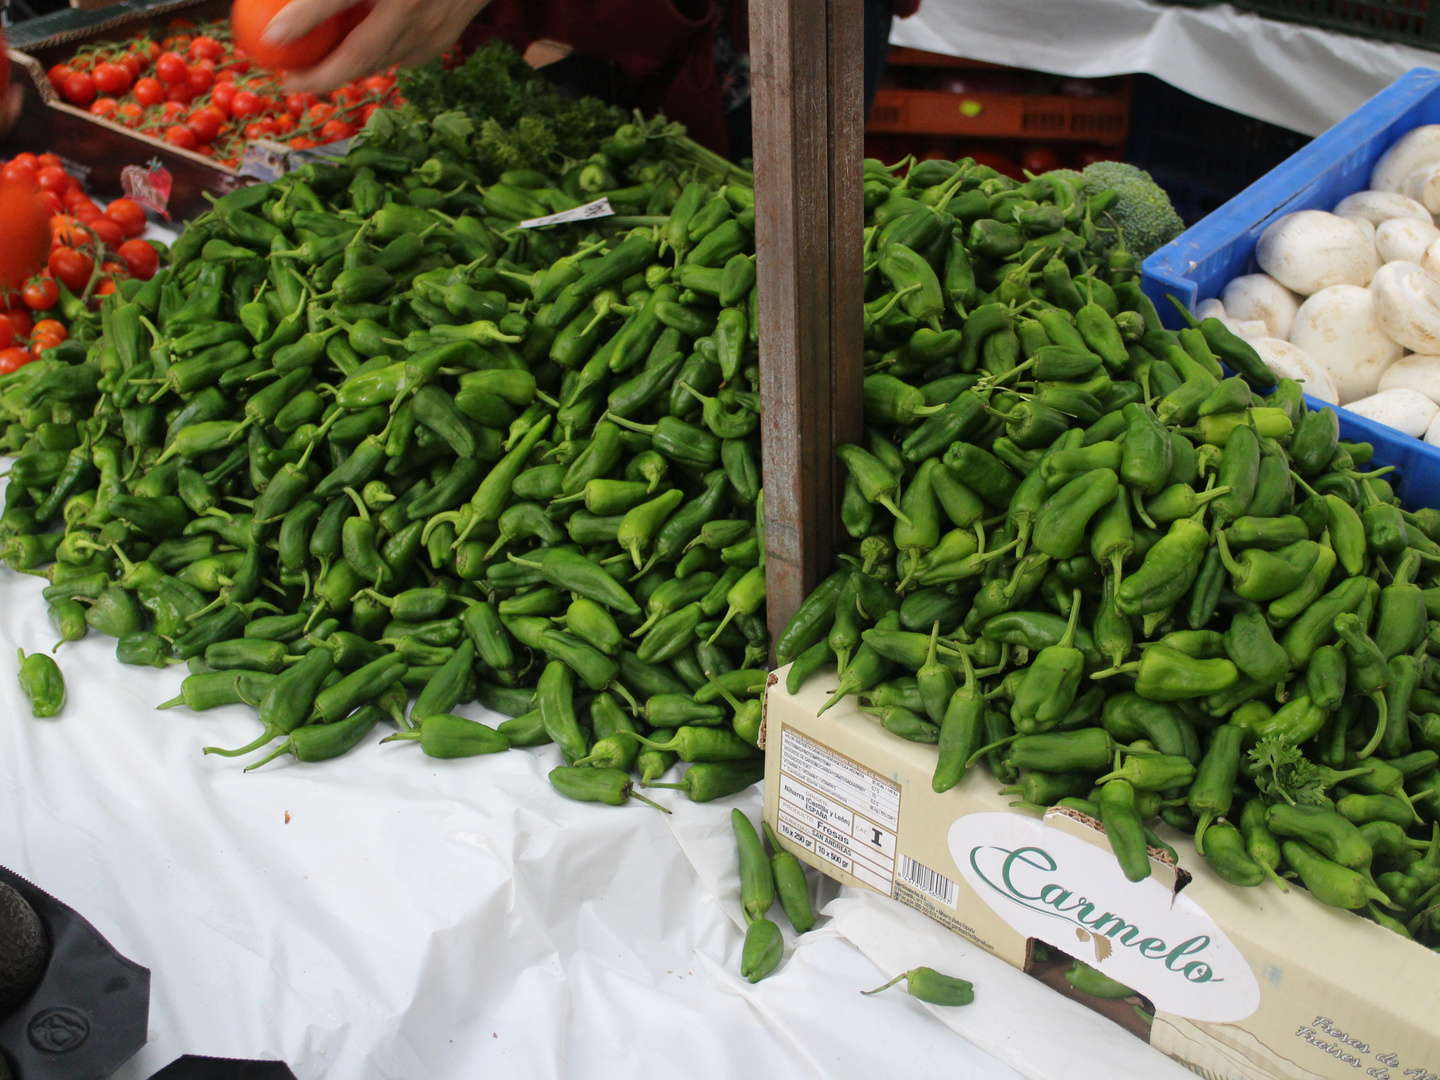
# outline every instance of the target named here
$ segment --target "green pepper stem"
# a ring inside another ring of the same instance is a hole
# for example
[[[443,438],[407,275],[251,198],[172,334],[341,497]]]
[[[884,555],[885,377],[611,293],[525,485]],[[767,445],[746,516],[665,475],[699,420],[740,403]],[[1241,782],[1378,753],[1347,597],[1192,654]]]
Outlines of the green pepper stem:
[[[636,799],[646,804],[667,815],[673,813],[669,809],[655,801],[650,799],[636,791],[632,788],[628,794],[632,798]],[[673,786],[679,787],[684,785],[651,785],[657,787]]]
[[[1037,813],[1042,815],[1047,812],[1049,808],[1042,805],[1021,800],[1017,800],[1006,804],[1010,807]],[[1012,794],[1016,792],[1009,789],[1004,789],[999,794]]]
[[[281,733],[271,725],[266,725],[265,730],[256,740],[244,746],[229,750],[212,746],[204,748],[203,753],[207,755],[212,754],[227,757],[236,757],[245,755],[259,749]]]
[[[1384,737],[1388,722],[1388,705],[1383,693],[1377,692],[1370,695],[1377,708],[1378,717],[1375,730],[1370,739],[1357,755],[1359,759],[1363,760],[1373,754]],[[1412,813],[1416,813],[1417,820],[1422,820],[1411,805]],[[1410,799],[1404,798],[1408,805]],[[1402,790],[1401,797],[1405,798]]]
[[[993,751],[1007,746],[1022,736],[1018,733],[977,749],[966,761],[963,772],[967,770],[984,756]]]
[[[1195,847],[1198,854],[1204,856],[1203,843],[1204,835],[1216,817],[1212,811],[1204,811],[1199,815],[1199,819],[1194,836]]]
[[[293,751],[293,737],[287,739],[277,748],[273,752],[262,759],[246,767],[243,771],[248,773],[274,760],[283,754],[288,753]]]
[[[869,991],[861,991],[862,995],[868,996],[876,994],[888,989],[908,977],[909,972],[904,972],[894,978],[881,986]]]
[[[420,731],[408,730],[395,733],[380,740],[380,744],[383,744],[399,740],[418,741],[421,737]],[[576,764],[583,764],[577,761]]]
[[[1287,893],[1291,890],[1289,884],[1277,873],[1276,869],[1261,861],[1260,865],[1267,875],[1277,886],[1283,892]]]

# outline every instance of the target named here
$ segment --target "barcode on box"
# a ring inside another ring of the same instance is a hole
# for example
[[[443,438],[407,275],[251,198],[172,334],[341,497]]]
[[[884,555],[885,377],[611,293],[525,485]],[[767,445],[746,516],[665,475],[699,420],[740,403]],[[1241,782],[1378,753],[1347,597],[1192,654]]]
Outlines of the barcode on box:
[[[954,907],[956,900],[956,884],[945,876],[921,864],[902,853],[899,857],[899,876],[908,883],[948,907]]]

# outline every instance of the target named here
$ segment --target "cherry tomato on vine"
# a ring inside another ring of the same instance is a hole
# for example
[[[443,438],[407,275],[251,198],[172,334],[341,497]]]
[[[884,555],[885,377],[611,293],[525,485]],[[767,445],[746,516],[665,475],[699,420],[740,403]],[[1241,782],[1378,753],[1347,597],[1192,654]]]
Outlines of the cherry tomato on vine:
[[[90,279],[94,268],[94,262],[89,256],[72,248],[64,247],[56,247],[51,251],[48,263],[49,273],[73,292],[79,293],[84,290]]]
[[[303,116],[308,109],[319,101],[318,95],[310,92],[292,92],[285,95],[284,101],[285,107],[291,116],[297,119]]]
[[[183,57],[173,51],[164,53],[156,60],[156,73],[161,82],[173,85],[185,82],[188,74],[188,68]]]
[[[62,341],[67,340],[69,336],[67,328],[56,319],[46,318],[35,322],[31,333],[31,337],[52,337]],[[56,293],[58,299],[58,286]]]
[[[21,306],[22,301],[17,299],[7,312],[5,317],[11,325],[16,337],[27,337],[32,332],[33,320],[29,311]]]
[[[335,106],[327,102],[316,102],[307,111],[307,116],[310,121],[317,124],[322,124],[335,116],[336,112]]]
[[[176,124],[168,128],[164,134],[164,141],[169,144],[185,150],[193,150],[197,147],[198,142],[194,134],[187,126]]]
[[[8,374],[17,370],[25,364],[30,362],[33,358],[26,349],[18,347],[9,347],[0,352],[0,374]]]
[[[0,350],[9,349],[14,343],[16,339],[16,333],[13,325],[5,314],[0,313]]]
[[[214,70],[209,67],[198,64],[189,69],[186,82],[186,86],[193,95],[197,96],[211,89],[215,81]]]
[[[173,84],[167,89],[166,98],[168,102],[173,102],[188,106],[194,98],[186,82]]]
[[[38,200],[49,215],[59,214],[63,209],[63,204],[59,196],[52,192],[40,190],[37,195]]]
[[[118,247],[125,239],[124,231],[119,224],[103,214],[88,224],[90,229],[101,242],[112,250]]]
[[[261,101],[260,96],[246,89],[235,93],[231,103],[230,110],[232,117],[238,120],[259,115],[261,108]]]
[[[224,46],[214,38],[207,35],[200,35],[192,40],[188,52],[192,59],[217,62],[224,58],[225,52]]]
[[[143,119],[144,111],[136,102],[125,102],[120,104],[116,115],[116,119],[127,126],[135,126]]]
[[[185,105],[176,101],[167,101],[164,105],[161,111],[161,115],[162,119],[168,122],[177,120],[185,112]]]
[[[25,285],[21,296],[25,304],[31,311],[47,311],[54,307],[59,298],[59,287],[53,278],[38,275]]]
[[[63,95],[65,81],[75,71],[71,66],[61,63],[52,66],[47,73],[47,78],[56,92]]]
[[[136,100],[140,105],[148,107],[157,104],[165,98],[165,89],[157,79],[148,76],[138,79],[133,88],[133,93]]]
[[[191,114],[186,124],[195,136],[198,143],[208,144],[216,137],[225,120],[224,116],[218,110],[208,106],[203,106]]]
[[[51,152],[46,152],[33,159],[37,168],[58,167],[63,167],[63,163],[59,156]]]
[[[233,82],[217,82],[211,94],[211,104],[228,117],[231,113],[233,101],[238,92]]]
[[[143,240],[131,239],[119,246],[118,253],[127,266],[130,275],[140,280],[149,280],[159,269],[159,255],[154,246]]]
[[[106,61],[98,63],[91,74],[98,92],[110,96],[121,96],[130,89],[132,79],[127,69],[119,64]]]
[[[147,220],[144,208],[139,203],[127,198],[120,198],[112,201],[105,210],[106,215],[119,224],[128,238],[138,237],[146,228]]]
[[[355,127],[345,121],[338,119],[331,119],[320,128],[320,142],[333,142],[352,137],[356,131]]]
[[[119,103],[113,98],[98,98],[91,105],[88,111],[93,115],[111,119],[117,112]]]
[[[298,137],[290,140],[288,145],[293,149],[300,150],[311,149],[319,144],[314,140],[306,137]]]
[[[83,72],[74,72],[65,79],[62,94],[69,103],[82,107],[88,106],[96,97],[96,88],[94,80],[90,74]]]

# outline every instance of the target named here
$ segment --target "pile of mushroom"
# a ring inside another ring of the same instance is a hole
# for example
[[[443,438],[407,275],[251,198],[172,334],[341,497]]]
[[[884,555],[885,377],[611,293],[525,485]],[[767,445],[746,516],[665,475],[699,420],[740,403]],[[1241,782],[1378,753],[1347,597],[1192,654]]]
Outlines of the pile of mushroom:
[[[1440,125],[1425,125],[1402,136],[1375,164],[1368,189],[1343,198],[1331,211],[1305,210],[1281,216],[1263,232],[1255,252],[1262,272],[1231,279],[1220,296],[1200,303],[1198,317],[1217,316],[1251,343],[1276,375],[1302,380],[1306,393],[1440,447],[1440,226]]]

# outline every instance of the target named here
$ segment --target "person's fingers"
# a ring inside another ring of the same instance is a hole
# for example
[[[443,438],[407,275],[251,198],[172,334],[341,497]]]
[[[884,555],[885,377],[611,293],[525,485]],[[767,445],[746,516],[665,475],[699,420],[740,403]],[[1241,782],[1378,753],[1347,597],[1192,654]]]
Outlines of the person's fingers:
[[[285,44],[300,38],[328,19],[351,7],[356,0],[291,0],[272,18],[263,35],[265,42],[276,45]]]
[[[390,66],[393,47],[404,22],[404,15],[395,11],[400,5],[393,0],[384,0],[320,63],[309,69],[291,73],[286,79],[286,90],[302,92],[325,92]]]

